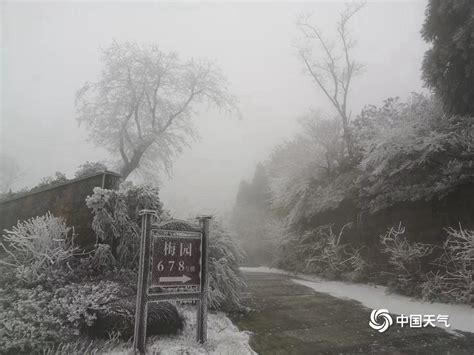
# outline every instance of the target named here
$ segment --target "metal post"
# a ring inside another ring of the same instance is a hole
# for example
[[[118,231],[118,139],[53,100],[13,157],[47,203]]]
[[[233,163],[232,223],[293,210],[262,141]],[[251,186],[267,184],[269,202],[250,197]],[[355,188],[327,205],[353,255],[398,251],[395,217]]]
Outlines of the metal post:
[[[151,217],[155,211],[143,210],[139,212],[142,216],[142,218],[140,252],[138,286],[137,292],[135,320],[133,349],[135,354],[145,354],[147,316],[147,298],[150,256],[150,246],[151,242],[150,235],[150,231]]]
[[[207,317],[208,299],[207,301],[208,293],[208,251],[209,229],[209,225],[211,216],[203,216],[199,218],[200,224],[202,228],[202,255],[201,278],[201,296],[197,303],[197,341],[200,343],[205,343],[207,340]]]

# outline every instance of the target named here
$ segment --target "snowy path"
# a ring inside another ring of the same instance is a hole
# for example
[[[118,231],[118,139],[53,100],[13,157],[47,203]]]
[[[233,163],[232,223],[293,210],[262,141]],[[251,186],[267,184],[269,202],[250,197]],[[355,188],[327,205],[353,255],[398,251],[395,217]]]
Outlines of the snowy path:
[[[232,321],[242,330],[252,331],[250,344],[254,350],[261,354],[304,354],[339,353],[450,353],[471,354],[474,347],[474,334],[466,333],[451,334],[439,328],[402,328],[394,324],[382,335],[368,326],[371,309],[354,300],[337,298],[326,293],[342,292],[339,287],[332,285],[335,289],[316,293],[313,289],[322,287],[318,282],[298,280],[285,274],[271,273],[264,269],[244,270],[248,284],[246,303],[256,310],[244,315],[232,315]],[[352,290],[351,298],[356,298],[357,291]],[[372,297],[366,294],[366,301]],[[391,312],[396,313],[386,305]],[[418,314],[425,311],[421,309]]]
[[[435,302],[431,303],[396,294],[388,294],[385,287],[380,286],[350,283],[338,281],[330,281],[314,276],[299,274],[295,274],[282,270],[265,267],[256,267],[254,268],[240,268],[245,272],[262,272],[288,275],[293,276],[292,281],[311,288],[316,291],[325,293],[338,298],[356,300],[369,309],[379,309],[383,308],[387,309],[394,314],[442,314],[449,315],[449,321],[450,327],[446,330],[459,330],[474,333],[474,308],[466,305],[439,303]]]

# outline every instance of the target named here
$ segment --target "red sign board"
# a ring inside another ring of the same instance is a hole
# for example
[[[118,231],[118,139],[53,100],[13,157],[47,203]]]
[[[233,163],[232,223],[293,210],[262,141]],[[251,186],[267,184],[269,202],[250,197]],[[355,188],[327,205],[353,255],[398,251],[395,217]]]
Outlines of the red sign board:
[[[188,289],[191,291],[200,291],[201,286],[202,238],[202,233],[198,232],[184,231],[162,230],[152,230],[152,244],[151,287],[157,287],[175,289]]]

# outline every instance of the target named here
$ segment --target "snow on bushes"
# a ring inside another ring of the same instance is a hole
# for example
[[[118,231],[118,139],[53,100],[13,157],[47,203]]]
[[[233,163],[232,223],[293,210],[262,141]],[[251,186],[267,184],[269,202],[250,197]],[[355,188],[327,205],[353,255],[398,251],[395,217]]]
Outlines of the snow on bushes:
[[[87,198],[87,203],[94,213],[93,226],[100,242],[89,252],[79,252],[73,243],[72,229],[67,227],[63,220],[50,214],[21,222],[5,234],[2,246],[7,253],[7,258],[1,262],[0,285],[0,348],[8,353],[56,350],[59,344],[70,342],[80,336],[114,333],[116,337],[129,337],[133,332],[133,317],[136,288],[140,226],[140,217],[138,213],[141,209],[155,209],[160,216],[162,207],[156,188],[123,184],[117,192],[96,188],[93,195]],[[240,288],[243,284],[239,271],[240,253],[229,234],[215,221],[211,229],[209,248],[210,289],[208,302],[213,309],[228,309],[240,307]],[[176,334],[183,328],[183,319],[174,305],[162,303],[150,308],[149,317],[149,334],[162,334],[166,327],[168,333]]]
[[[420,297],[426,300],[463,303],[473,303],[472,292],[474,288],[473,276],[474,248],[474,231],[468,230],[448,228],[447,230],[448,235],[442,247],[435,245],[409,242],[404,234],[405,230],[400,224],[397,228],[390,228],[386,234],[381,236],[382,249],[389,257],[389,262],[394,268],[388,285],[391,289],[403,294]],[[438,258],[433,256],[439,254]]]
[[[138,212],[143,209],[148,209],[156,211],[158,218],[162,212],[162,204],[159,197],[159,190],[154,187],[146,185],[134,185],[127,182],[121,184],[119,190],[113,190],[103,189],[98,187],[94,188],[92,195],[86,198],[86,205],[92,210],[93,216],[92,228],[96,234],[99,241],[110,246],[112,254],[120,267],[136,269],[138,267],[140,238],[141,218]]]
[[[140,217],[138,213],[141,209],[149,209],[157,211],[156,217],[162,216],[162,205],[160,201],[158,189],[144,185],[136,186],[129,183],[123,183],[117,191],[95,188],[94,194],[86,199],[87,206],[93,210],[93,228],[101,241],[111,246],[111,251],[120,267],[136,269],[138,265],[140,237]],[[209,244],[209,306],[215,309],[240,308],[240,289],[243,283],[239,270],[239,265],[242,257],[241,252],[229,234],[218,222],[214,221],[210,229],[211,233]]]
[[[389,286],[393,290],[412,296],[416,296],[420,294],[420,286],[424,279],[425,275],[423,267],[427,265],[427,261],[423,259],[431,255],[434,249],[434,245],[418,243],[410,243],[405,234],[405,229],[400,223],[397,228],[392,227],[385,234],[380,237],[381,245],[381,250],[389,256],[388,262],[393,268],[393,272],[389,273],[390,277]]]
[[[0,348],[7,353],[27,353],[55,348],[58,344],[75,340],[80,335],[98,333],[97,329],[108,323],[110,331],[127,336],[133,331],[133,322],[129,321],[120,302],[125,299],[129,300],[128,314],[133,314],[136,291],[136,271],[124,268],[119,269],[108,245],[100,244],[91,252],[79,254],[68,237],[69,229],[62,220],[49,214],[20,223],[10,231],[6,231],[4,249],[8,251],[6,260],[2,260],[0,278]],[[150,309],[150,334],[156,334],[166,326],[169,332],[175,333],[182,329],[182,319],[175,307],[169,304],[169,308],[157,307]],[[110,325],[110,319],[114,319],[114,324],[122,324],[121,329]]]
[[[291,237],[284,240],[280,247],[280,252],[277,267],[288,269],[295,271],[314,273],[333,279],[347,278],[357,280],[362,278],[366,267],[366,263],[362,258],[359,250],[351,247],[347,244],[342,242],[342,238],[345,231],[350,225],[343,226],[338,233],[334,233],[332,225],[324,225],[302,233],[295,233]]]
[[[414,94],[405,102],[401,102],[397,99],[387,99],[382,107],[369,106],[365,108],[355,121],[354,125],[361,158],[359,165],[361,175],[357,182],[359,193],[359,203],[375,211],[391,206],[397,202],[425,200],[438,196],[461,184],[472,181],[474,174],[473,158],[474,140],[474,131],[471,117],[450,116],[444,113],[440,104],[436,99],[419,94]]]
[[[209,303],[209,307],[215,309],[238,309],[242,307],[241,302],[241,290],[244,284],[239,268],[242,257],[241,252],[232,238],[219,222],[213,221],[211,228],[209,246],[209,292],[208,297]]]
[[[301,233],[295,233],[285,238],[280,246],[276,262],[276,267],[291,271],[315,274],[333,280],[341,279],[358,282],[373,278],[387,280],[388,289],[395,292],[432,301],[439,301],[472,304],[474,287],[473,276],[474,250],[474,230],[446,228],[447,238],[442,246],[431,244],[419,243],[410,241],[404,227],[400,223],[398,226],[389,228],[386,233],[380,236],[378,247],[388,258],[387,262],[390,266],[390,271],[382,270],[371,264],[366,256],[362,257],[362,250],[351,247],[350,243],[343,243],[344,227],[336,234],[331,225],[326,225]]]
[[[426,299],[432,300],[451,301],[465,303],[474,303],[474,287],[473,274],[474,256],[474,231],[470,230],[463,230],[461,226],[458,230],[451,228],[447,229],[448,236],[442,247],[442,255],[434,262],[439,269],[434,273],[427,273],[426,280],[422,285],[422,296]]]
[[[29,219],[25,221],[20,221],[10,230],[5,230],[3,237],[3,241],[0,245],[9,257],[9,261],[0,261],[15,269],[19,277],[33,279],[38,277],[46,268],[64,262],[73,256],[75,251],[73,244],[73,238],[67,238],[72,229],[67,227],[63,219],[53,216],[49,211],[46,215]]]
[[[28,352],[46,347],[59,342],[69,340],[76,336],[83,328],[92,324],[97,310],[103,308],[106,303],[120,291],[119,283],[108,281],[74,283],[75,266],[79,272],[84,263],[77,259],[77,251],[68,235],[71,229],[67,227],[63,220],[48,213],[43,216],[21,221],[11,230],[5,232],[3,248],[7,251],[8,256],[6,260],[2,260],[2,271],[0,275],[0,336],[0,348],[8,352]]]

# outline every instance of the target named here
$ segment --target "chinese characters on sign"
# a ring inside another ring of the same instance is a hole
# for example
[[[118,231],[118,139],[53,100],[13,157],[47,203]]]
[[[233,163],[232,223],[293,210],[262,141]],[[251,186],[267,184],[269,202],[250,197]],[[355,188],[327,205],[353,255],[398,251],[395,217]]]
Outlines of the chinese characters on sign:
[[[143,209],[140,213],[142,217],[140,253],[133,348],[135,353],[141,354],[145,353],[148,302],[194,302],[197,308],[196,327],[196,340],[200,343],[205,343],[207,339],[208,256],[209,224],[212,216],[198,216],[199,225],[193,225],[186,221],[172,220],[158,225],[151,222],[152,217],[156,215],[155,211]]]
[[[151,286],[156,286],[168,288],[174,288],[184,286],[188,287],[193,285],[199,292],[201,281],[201,260],[202,234],[198,232],[170,231],[157,230],[153,230],[152,263]]]

